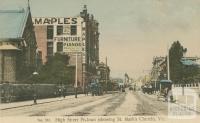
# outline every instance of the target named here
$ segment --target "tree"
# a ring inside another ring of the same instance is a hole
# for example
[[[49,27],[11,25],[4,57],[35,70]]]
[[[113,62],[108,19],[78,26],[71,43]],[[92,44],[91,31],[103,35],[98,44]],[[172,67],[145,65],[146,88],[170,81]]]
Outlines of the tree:
[[[189,83],[190,82],[195,82],[196,79],[198,75],[199,71],[199,69],[197,65],[192,65],[186,66],[188,65],[183,65],[183,77],[187,79]]]
[[[38,83],[42,83],[57,84],[70,84],[74,83],[75,66],[68,66],[69,56],[56,53],[55,55],[49,58],[47,63],[40,69],[38,73],[39,73],[37,77],[33,77],[31,78],[32,82],[34,81]]]
[[[193,77],[194,78],[194,82],[199,82],[200,84],[200,69],[199,67],[198,74]]]
[[[183,66],[181,62],[181,59],[183,56],[187,51],[187,49],[182,46],[179,41],[175,41],[172,45],[169,51],[169,58],[170,70],[170,74],[171,80],[175,83],[181,82],[183,77]]]

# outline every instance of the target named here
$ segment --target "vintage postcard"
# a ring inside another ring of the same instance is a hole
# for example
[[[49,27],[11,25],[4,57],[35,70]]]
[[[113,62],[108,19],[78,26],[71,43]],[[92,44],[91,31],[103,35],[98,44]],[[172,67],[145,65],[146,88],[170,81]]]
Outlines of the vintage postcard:
[[[94,123],[99,122],[104,123],[162,122],[200,122],[200,34],[200,0],[0,0],[0,119],[1,123],[25,122],[34,123]]]

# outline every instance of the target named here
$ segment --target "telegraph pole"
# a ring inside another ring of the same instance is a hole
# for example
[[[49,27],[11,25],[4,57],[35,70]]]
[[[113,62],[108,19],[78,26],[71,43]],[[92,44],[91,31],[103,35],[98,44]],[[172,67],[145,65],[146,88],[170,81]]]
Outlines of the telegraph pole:
[[[167,68],[168,80],[170,80],[170,71],[169,58],[169,45],[168,43],[167,50],[167,54],[168,52],[167,59]]]
[[[107,83],[108,85],[107,78],[107,71],[108,73],[107,68],[107,56],[106,59],[106,92],[107,94],[108,87]]]
[[[157,82],[159,79],[159,72],[158,63],[156,63],[156,70],[157,78],[155,80],[155,86],[154,84],[155,87],[155,91],[157,88]]]
[[[76,62],[75,75],[75,98],[77,98],[77,67],[78,69],[77,60],[77,56],[78,54],[76,52]]]

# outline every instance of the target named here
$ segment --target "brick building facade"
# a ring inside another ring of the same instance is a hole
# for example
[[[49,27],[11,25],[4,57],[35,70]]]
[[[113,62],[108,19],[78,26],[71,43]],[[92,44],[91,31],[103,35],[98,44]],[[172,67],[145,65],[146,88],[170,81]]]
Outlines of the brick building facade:
[[[32,18],[34,24],[36,36],[37,43],[39,48],[42,52],[42,60],[45,65],[46,60],[47,61],[48,61],[48,57],[50,57],[54,55],[54,54],[58,52],[59,53],[66,54],[70,56],[69,65],[75,66],[76,64],[76,54],[78,51],[78,59],[77,57],[78,65],[77,63],[78,72],[77,70],[78,76],[78,86],[83,87],[90,81],[91,76],[97,75],[96,74],[96,67],[99,63],[99,34],[98,29],[99,23],[95,20],[93,15],[88,14],[86,6],[84,6],[84,8],[80,15],[75,17],[42,17]]]

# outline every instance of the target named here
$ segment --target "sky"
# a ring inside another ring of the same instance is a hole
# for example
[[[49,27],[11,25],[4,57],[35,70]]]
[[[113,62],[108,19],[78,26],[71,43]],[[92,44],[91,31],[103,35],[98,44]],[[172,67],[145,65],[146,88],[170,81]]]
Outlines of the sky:
[[[111,70],[111,77],[123,77],[126,72],[130,77],[135,78],[148,74],[152,67],[153,56],[167,56],[167,46],[172,44],[175,41],[179,40],[184,47],[188,49],[186,56],[200,56],[200,15],[199,17],[200,9],[200,0],[30,0],[31,11],[33,17],[44,17],[61,16],[72,17],[78,15],[82,11],[83,5],[87,5],[88,12],[94,15],[95,19],[101,24],[99,25],[100,31],[100,60],[104,62],[106,57]],[[27,0],[0,0],[0,9],[5,9],[8,7],[22,7],[27,5]]]

